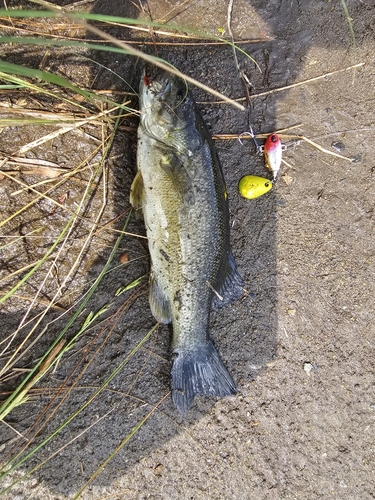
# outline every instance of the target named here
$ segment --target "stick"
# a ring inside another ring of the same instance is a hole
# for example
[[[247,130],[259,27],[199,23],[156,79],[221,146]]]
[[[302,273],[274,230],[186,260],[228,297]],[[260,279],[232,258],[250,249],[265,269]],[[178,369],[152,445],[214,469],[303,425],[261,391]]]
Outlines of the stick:
[[[250,95],[251,100],[262,96],[266,96],[274,93],[283,91],[288,90],[292,88],[310,83],[314,81],[346,71],[360,67],[364,66],[366,64],[363,62],[355,65],[337,70],[309,79],[299,82],[294,83],[290,85],[274,89],[257,94]],[[224,101],[209,101],[207,102],[198,102],[198,104],[222,104]],[[246,101],[247,97],[240,98],[234,99],[235,102],[239,102]]]
[[[244,106],[202,83],[187,75],[182,73],[168,64],[145,53],[122,41],[121,41],[90,24],[81,19],[75,17],[66,12],[60,12],[55,5],[53,9],[59,17],[67,17],[73,22],[82,26],[89,32],[91,32],[97,35],[103,39],[125,50],[132,55],[140,58],[168,72],[181,78],[190,83],[191,83],[207,92],[212,94],[221,99],[225,102],[231,104],[238,109],[242,111],[246,111]],[[44,2],[38,0],[34,2],[44,5]]]

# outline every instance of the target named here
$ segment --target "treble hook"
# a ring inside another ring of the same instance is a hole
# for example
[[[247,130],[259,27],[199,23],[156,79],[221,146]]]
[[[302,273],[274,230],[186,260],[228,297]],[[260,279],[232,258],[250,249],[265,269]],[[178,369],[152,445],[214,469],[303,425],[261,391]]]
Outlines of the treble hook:
[[[250,136],[252,139],[256,148],[258,154],[259,152],[260,154],[262,148],[257,141],[257,140],[253,131],[252,127],[250,125],[250,131],[241,133],[238,137],[238,139],[241,145],[243,145],[243,143],[241,139],[242,136]]]

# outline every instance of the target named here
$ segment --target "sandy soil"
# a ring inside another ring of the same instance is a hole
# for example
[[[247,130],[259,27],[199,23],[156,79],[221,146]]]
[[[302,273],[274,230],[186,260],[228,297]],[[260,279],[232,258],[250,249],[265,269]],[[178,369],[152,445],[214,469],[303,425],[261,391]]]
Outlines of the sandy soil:
[[[300,82],[306,83],[251,100],[250,122],[257,133],[266,133],[300,124],[299,128],[286,133],[306,136],[330,151],[356,159],[353,163],[325,153],[302,141],[282,140],[287,145],[280,180],[271,192],[256,200],[242,200],[237,191],[238,180],[245,174],[269,175],[250,141],[243,146],[236,140],[216,142],[225,173],[230,197],[233,251],[248,292],[239,302],[212,314],[211,330],[213,339],[238,386],[238,395],[220,401],[198,398],[186,419],[177,414],[169,397],[169,328],[161,328],[110,383],[109,387],[13,475],[14,480],[60,449],[59,453],[7,493],[3,498],[70,499],[163,396],[168,396],[81,495],[86,499],[328,499],[368,500],[375,497],[375,445],[374,340],[373,311],[375,291],[374,228],[375,166],[373,153],[375,90],[375,14],[373,1],[348,0],[357,42],[354,48],[340,1],[234,1],[233,30],[235,38],[269,37],[268,41],[243,46],[262,68],[262,74],[243,56],[239,61],[253,84],[253,95]],[[89,330],[59,364],[55,372],[42,380],[43,394],[15,410],[5,420],[24,435],[50,401],[49,393],[66,381],[86,347],[82,379],[34,442],[39,443],[87,400],[93,392],[123,360],[154,324],[145,292],[133,301],[106,338],[99,328]],[[234,98],[245,95],[229,47],[203,46],[192,48],[161,47],[158,52],[182,70]],[[50,219],[51,207],[43,202],[11,225],[12,234],[24,234],[43,222],[47,239],[13,250],[1,250],[1,261],[7,273],[41,256],[69,215],[59,212]],[[134,134],[120,130],[113,147],[108,174],[108,203],[102,220],[107,221],[129,208],[128,196],[134,170]],[[226,26],[227,1],[179,2],[166,1],[149,3],[154,19],[168,19],[213,30]],[[143,240],[126,236],[119,251],[141,259],[106,277],[87,308],[95,311],[108,302],[114,312],[131,294],[114,298],[116,289],[148,271],[147,249]],[[124,88],[123,82],[107,71],[80,61],[79,55],[58,57],[58,52],[49,56],[49,67],[82,82],[93,82],[94,88]],[[225,104],[209,104],[213,97],[195,88],[194,94],[213,135],[247,131],[247,115]],[[113,244],[114,234],[106,233],[88,251],[70,286],[77,293],[98,275]],[[75,139],[56,139],[52,148],[34,150],[35,155],[69,167],[73,156],[86,154],[98,145],[77,135]],[[0,135],[1,150],[11,153],[42,130],[7,128]],[[18,299],[2,310],[3,337],[19,322],[30,303]],[[107,54],[97,53],[89,55],[129,80],[133,62]],[[22,443],[4,423],[0,427],[1,453],[15,453]],[[12,50],[6,53],[11,59],[39,66],[45,52]],[[3,178],[0,197],[3,212],[11,213],[15,206],[9,194],[16,186]],[[114,0],[95,4],[95,12],[137,15],[127,4],[120,13]],[[49,325],[42,349],[55,338],[66,318],[52,322],[58,311],[42,322]],[[71,182],[69,204],[71,208],[83,187]],[[99,210],[102,200],[100,191],[92,196],[91,211]],[[31,351],[23,366],[31,367],[41,353]],[[133,219],[129,230],[144,235],[142,223]],[[338,70],[344,71],[314,81],[309,79]],[[33,294],[33,283],[22,289],[24,294]],[[63,275],[70,263],[68,259],[59,270]],[[345,69],[359,63],[365,64],[357,69]],[[139,79],[139,66],[132,80]],[[25,193],[25,202],[33,193]]]

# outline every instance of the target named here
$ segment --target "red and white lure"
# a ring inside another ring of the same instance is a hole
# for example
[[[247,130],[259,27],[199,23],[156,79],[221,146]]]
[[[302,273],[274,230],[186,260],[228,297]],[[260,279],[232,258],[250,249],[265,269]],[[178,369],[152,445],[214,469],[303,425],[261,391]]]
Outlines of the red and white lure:
[[[238,138],[239,142],[243,144],[241,137],[247,135],[251,137],[258,153],[263,154],[265,159],[265,163],[267,168],[272,171],[273,175],[273,181],[277,180],[277,175],[280,169],[281,164],[282,160],[282,151],[286,151],[286,146],[282,144],[279,136],[275,133],[268,136],[264,145],[260,146],[257,141],[256,137],[251,127],[250,126],[250,131],[242,133]]]
[[[282,162],[282,153],[283,147],[280,139],[278,135],[274,133],[268,136],[265,143],[263,147],[263,151],[265,160],[266,167],[273,172],[273,180],[275,181]]]

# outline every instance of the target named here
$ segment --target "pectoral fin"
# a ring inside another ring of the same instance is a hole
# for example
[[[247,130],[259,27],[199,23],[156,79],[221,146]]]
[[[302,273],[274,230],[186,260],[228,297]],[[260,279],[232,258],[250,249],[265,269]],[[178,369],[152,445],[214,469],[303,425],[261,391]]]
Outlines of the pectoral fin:
[[[190,175],[183,163],[182,159],[176,153],[164,156],[160,163],[161,168],[163,169],[170,179],[181,201],[189,205],[193,205],[195,202],[195,198],[192,180]]]
[[[132,183],[130,193],[130,202],[134,209],[138,211],[142,208],[145,200],[145,192],[143,179],[142,175],[140,171],[138,171]]]
[[[149,296],[149,300],[150,306],[152,313],[156,320],[164,324],[168,324],[172,321],[170,304],[168,299],[161,288],[159,286],[157,281],[155,277],[151,274],[150,283]]]

